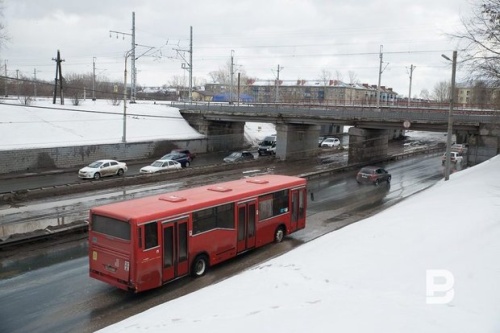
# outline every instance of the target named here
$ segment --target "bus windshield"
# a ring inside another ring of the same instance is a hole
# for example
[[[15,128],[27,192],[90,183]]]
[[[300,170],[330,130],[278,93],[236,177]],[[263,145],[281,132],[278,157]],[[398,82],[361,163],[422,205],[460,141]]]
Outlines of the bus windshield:
[[[130,240],[131,236],[131,230],[130,226],[127,222],[103,216],[97,215],[92,215],[91,227],[92,231],[102,233],[111,236],[119,238],[125,240]]]

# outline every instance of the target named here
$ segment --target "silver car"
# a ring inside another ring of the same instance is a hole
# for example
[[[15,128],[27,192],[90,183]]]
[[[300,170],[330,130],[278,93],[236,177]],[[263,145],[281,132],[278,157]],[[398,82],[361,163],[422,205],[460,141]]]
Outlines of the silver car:
[[[101,177],[112,176],[116,175],[121,176],[128,170],[126,163],[113,160],[98,160],[79,170],[78,174],[79,178],[88,179],[100,179]]]
[[[143,167],[140,169],[140,173],[150,174],[164,171],[180,169],[182,168],[181,164],[179,162],[172,160],[156,160],[150,165]]]

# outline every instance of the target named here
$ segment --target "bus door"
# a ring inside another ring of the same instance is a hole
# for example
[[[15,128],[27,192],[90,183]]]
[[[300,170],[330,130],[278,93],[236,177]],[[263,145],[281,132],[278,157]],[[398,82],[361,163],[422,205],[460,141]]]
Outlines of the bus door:
[[[251,200],[237,205],[238,212],[237,225],[237,251],[238,253],[255,247],[256,239],[255,240],[256,228],[256,200]]]
[[[305,208],[306,192],[304,188],[300,189],[293,189],[291,194],[292,200],[291,215],[290,232],[292,232],[305,227]]]
[[[166,221],[162,223],[163,248],[162,259],[163,266],[162,281],[165,282],[187,274],[188,270],[188,217],[184,217],[179,219]]]

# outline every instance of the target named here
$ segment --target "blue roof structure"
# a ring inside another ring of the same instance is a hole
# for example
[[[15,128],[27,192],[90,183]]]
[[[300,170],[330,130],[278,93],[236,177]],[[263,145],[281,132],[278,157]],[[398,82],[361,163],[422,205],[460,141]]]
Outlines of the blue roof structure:
[[[220,93],[222,94],[217,94],[213,96],[212,101],[215,102],[230,102],[229,93]],[[254,102],[254,98],[251,96],[247,94],[240,94],[239,97],[239,101],[242,102]],[[236,100],[236,96],[233,96],[233,100]]]

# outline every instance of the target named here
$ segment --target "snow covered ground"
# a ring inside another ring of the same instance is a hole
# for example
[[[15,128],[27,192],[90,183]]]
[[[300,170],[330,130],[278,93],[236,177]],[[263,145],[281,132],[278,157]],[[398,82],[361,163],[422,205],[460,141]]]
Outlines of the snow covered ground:
[[[113,105],[109,100],[85,100],[78,106],[73,106],[70,100],[66,101],[65,105],[54,104],[48,99],[40,99],[32,102],[30,107],[7,103],[0,105],[0,150],[84,145],[91,144],[116,143],[121,142],[123,134],[123,102],[119,105]],[[135,142],[162,139],[193,139],[205,137],[189,126],[177,109],[151,102],[127,104],[126,131],[127,142]]]

